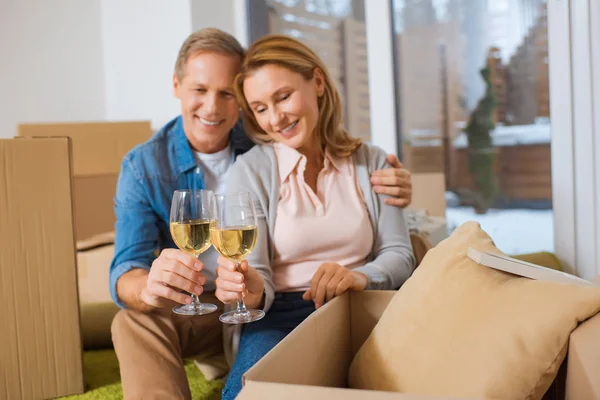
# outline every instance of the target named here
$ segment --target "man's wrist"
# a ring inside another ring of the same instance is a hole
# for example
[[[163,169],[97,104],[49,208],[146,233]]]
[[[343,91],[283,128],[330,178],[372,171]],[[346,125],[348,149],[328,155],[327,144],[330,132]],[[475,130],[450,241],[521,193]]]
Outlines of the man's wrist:
[[[140,291],[139,290],[137,299],[136,303],[138,304],[140,312],[148,313],[156,310],[159,308],[148,303],[144,300],[144,298],[145,284]]]
[[[117,281],[117,295],[127,308],[134,309],[143,312],[149,312],[153,311],[157,308],[150,305],[143,300],[143,294],[146,287],[149,274],[147,270],[140,268],[135,268],[122,275]]]

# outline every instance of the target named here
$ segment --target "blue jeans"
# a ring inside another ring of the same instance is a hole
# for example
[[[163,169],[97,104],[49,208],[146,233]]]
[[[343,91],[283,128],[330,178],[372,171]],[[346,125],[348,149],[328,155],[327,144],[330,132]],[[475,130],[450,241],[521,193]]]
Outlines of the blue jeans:
[[[222,400],[234,399],[242,389],[242,375],[274,347],[315,310],[314,302],[302,300],[302,292],[295,292],[291,293],[276,293],[274,301],[264,319],[244,325],[237,356],[222,393]]]

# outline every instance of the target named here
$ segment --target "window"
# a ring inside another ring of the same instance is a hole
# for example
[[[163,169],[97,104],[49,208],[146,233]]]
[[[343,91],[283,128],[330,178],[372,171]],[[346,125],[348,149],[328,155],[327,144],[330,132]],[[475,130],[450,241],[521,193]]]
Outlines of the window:
[[[550,131],[547,18],[545,1],[538,0],[393,0],[400,127],[405,164],[414,172],[441,172],[445,173],[448,201],[447,218],[450,229],[468,220],[478,220],[503,252],[514,254],[553,249],[552,192],[551,188]]]
[[[365,27],[364,0],[251,0],[249,6],[251,41],[255,40],[267,33],[277,33],[284,34],[297,38],[318,54],[327,66],[343,99],[344,107],[344,123],[351,135],[369,142],[370,138],[370,126],[368,80],[367,49]]]

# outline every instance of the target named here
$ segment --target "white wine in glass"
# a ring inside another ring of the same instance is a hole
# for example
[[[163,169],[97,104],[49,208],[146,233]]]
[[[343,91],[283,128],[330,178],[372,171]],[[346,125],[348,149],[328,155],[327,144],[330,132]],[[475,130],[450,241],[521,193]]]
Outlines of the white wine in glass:
[[[213,245],[221,255],[240,263],[254,248],[258,237],[258,226],[250,225],[248,226],[235,226],[219,229],[213,228],[212,235]]]
[[[174,241],[178,248],[187,253],[197,256],[207,250],[210,246],[210,219],[198,219],[196,220],[185,220],[181,222],[170,222],[170,228],[171,234]]]
[[[236,266],[239,271],[240,262],[255,248],[258,237],[258,231],[256,215],[251,195],[247,193],[216,195],[213,210],[213,217],[210,230],[212,244],[220,255],[236,262]],[[236,310],[224,313],[220,317],[221,322],[232,324],[241,324],[256,321],[264,317],[264,311],[256,309],[247,309],[244,301],[241,297],[237,302]]]
[[[196,258],[210,247],[211,243],[210,238],[210,229],[211,207],[214,195],[213,191],[203,190],[178,190],[174,192],[171,206],[170,223],[170,230],[173,240],[178,248]],[[178,314],[185,315],[202,315],[211,313],[217,310],[217,306],[213,304],[201,303],[197,295],[191,293],[192,301],[190,304],[185,304],[174,307],[173,311]]]

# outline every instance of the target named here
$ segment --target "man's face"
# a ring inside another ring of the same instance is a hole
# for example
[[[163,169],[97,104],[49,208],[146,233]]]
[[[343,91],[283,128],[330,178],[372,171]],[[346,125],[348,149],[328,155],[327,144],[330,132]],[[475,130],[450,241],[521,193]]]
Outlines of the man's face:
[[[204,52],[193,55],[189,58],[186,64],[183,77],[180,82],[175,74],[173,78],[175,96],[180,100],[185,134],[194,150],[205,153],[213,153],[224,149],[228,143],[230,131],[236,123],[239,117],[239,107],[232,88],[234,78],[240,67],[240,61],[237,57],[210,52]]]

